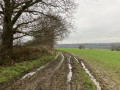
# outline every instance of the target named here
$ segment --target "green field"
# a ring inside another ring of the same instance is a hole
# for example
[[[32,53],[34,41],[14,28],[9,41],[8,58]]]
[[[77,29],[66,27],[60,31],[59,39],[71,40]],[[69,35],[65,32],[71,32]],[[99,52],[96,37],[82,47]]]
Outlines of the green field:
[[[88,49],[77,49],[73,48],[75,49],[71,48],[62,48],[57,50],[60,50],[71,53],[85,60],[83,61],[92,66],[93,71],[98,70],[99,68],[100,72],[101,72],[107,75],[108,77],[109,78],[113,81],[117,83],[119,86],[120,84],[120,52],[118,51],[103,50],[95,49],[90,49],[92,50]]]

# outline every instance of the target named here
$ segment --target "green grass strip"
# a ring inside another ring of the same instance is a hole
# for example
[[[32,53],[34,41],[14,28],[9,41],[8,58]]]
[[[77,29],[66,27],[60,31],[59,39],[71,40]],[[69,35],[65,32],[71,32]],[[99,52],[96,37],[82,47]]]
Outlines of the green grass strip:
[[[23,72],[27,70],[32,69],[34,67],[42,66],[43,65],[49,62],[50,59],[54,57],[52,56],[45,56],[44,59],[33,60],[29,61],[24,61],[19,63],[15,63],[13,66],[5,67],[0,67],[0,83],[3,82],[13,79],[15,77],[22,75]]]

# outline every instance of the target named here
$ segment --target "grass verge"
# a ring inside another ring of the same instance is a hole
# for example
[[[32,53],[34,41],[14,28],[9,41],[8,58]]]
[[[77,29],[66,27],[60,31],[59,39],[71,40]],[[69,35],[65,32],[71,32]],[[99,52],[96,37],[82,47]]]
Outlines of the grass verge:
[[[0,66],[0,83],[3,82],[10,80],[21,75],[22,75],[23,72],[27,70],[32,69],[34,67],[42,66],[43,65],[47,63],[51,60],[52,57],[53,59],[53,56],[44,56],[39,59],[38,60],[24,61],[17,63],[14,64],[14,65],[6,67]]]

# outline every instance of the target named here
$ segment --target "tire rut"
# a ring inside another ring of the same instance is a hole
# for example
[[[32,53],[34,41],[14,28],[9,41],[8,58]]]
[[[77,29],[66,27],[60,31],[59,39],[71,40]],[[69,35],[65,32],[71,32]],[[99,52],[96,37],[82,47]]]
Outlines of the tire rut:
[[[57,60],[55,60],[50,63],[43,69],[39,71],[29,78],[27,78],[23,80],[19,80],[14,83],[12,83],[14,84],[5,89],[3,90],[46,90],[44,88],[46,87],[51,77],[54,73],[61,65],[59,65],[63,62],[64,58],[64,57],[61,53],[61,57],[60,55]]]

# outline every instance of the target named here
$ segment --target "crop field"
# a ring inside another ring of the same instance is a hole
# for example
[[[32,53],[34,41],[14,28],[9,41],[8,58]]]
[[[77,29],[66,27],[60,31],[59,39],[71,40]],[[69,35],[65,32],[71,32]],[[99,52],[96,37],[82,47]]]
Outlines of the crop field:
[[[67,52],[68,52],[77,56],[82,60],[85,62],[88,67],[98,79],[100,83],[101,82],[104,88],[105,86],[107,89],[112,88],[114,89],[112,90],[117,90],[117,88],[115,88],[120,86],[120,52],[118,51],[103,50],[95,49],[83,49],[67,48],[61,48],[57,50],[61,50]]]

